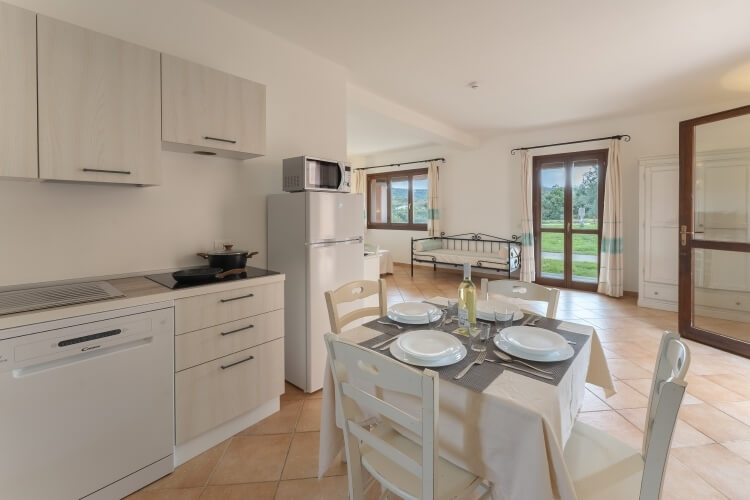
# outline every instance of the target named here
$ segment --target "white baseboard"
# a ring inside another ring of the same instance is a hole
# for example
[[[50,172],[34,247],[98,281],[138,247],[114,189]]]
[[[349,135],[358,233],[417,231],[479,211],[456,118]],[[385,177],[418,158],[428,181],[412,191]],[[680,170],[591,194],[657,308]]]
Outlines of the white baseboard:
[[[227,422],[191,440],[176,446],[174,452],[174,467],[180,465],[218,444],[248,427],[279,411],[280,405],[280,398],[276,397],[252,411]]]
[[[91,494],[84,497],[85,500],[109,500],[117,498],[123,498],[164,476],[172,472],[174,467],[172,454],[119,480]]]

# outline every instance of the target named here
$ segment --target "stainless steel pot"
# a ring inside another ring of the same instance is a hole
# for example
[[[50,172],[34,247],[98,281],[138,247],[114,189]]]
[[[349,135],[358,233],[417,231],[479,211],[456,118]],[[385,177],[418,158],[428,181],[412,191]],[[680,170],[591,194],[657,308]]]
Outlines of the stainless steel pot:
[[[197,255],[208,260],[209,267],[216,268],[220,268],[224,271],[235,269],[244,269],[248,259],[259,253],[257,252],[250,252],[243,250],[234,250],[232,245],[224,245],[225,249],[220,251],[204,252],[197,253]]]

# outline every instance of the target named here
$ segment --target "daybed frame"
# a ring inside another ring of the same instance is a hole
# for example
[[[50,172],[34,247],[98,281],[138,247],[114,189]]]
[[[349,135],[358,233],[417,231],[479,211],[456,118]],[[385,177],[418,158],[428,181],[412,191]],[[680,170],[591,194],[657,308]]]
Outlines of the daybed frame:
[[[472,247],[476,249],[481,247],[481,253],[487,253],[499,252],[502,245],[507,245],[508,261],[504,268],[482,264],[498,264],[495,262],[478,260],[471,267],[485,271],[493,271],[506,274],[507,279],[511,279],[513,274],[520,270],[520,255],[522,250],[518,235],[512,235],[511,240],[481,233],[466,233],[449,236],[442,232],[440,236],[415,239],[411,237],[411,277],[414,273],[414,263],[416,262],[432,264],[435,272],[438,264],[461,268],[462,264],[439,261],[435,256],[429,256],[429,259],[415,253],[415,243],[421,241],[440,240],[443,248],[464,251],[471,251]],[[515,259],[511,253],[511,245],[517,250]]]

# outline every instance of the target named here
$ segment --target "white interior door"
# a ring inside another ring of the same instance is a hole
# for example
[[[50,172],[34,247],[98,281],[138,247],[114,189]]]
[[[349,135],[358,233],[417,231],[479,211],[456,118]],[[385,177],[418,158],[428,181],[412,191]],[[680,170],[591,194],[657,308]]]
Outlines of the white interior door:
[[[308,257],[309,286],[308,301],[308,309],[310,316],[308,342],[308,383],[307,392],[313,392],[322,388],[324,372],[327,368],[326,363],[327,356],[323,336],[331,330],[324,293],[329,290],[333,290],[346,283],[364,278],[364,246],[362,242],[351,243],[325,243],[309,246]]]
[[[364,233],[363,203],[362,194],[331,193],[323,192],[307,192],[307,215],[308,219],[307,242],[312,243],[330,241],[341,241],[356,238],[362,238]]]

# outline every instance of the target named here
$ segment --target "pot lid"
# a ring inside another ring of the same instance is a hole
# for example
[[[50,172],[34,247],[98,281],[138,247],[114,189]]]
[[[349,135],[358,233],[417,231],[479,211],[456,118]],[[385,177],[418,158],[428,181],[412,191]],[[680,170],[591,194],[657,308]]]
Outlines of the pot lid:
[[[247,254],[250,252],[243,250],[237,250],[233,249],[234,245],[230,244],[226,244],[222,246],[224,246],[224,250],[218,250],[206,252],[206,254],[210,256],[219,255],[238,255]]]

